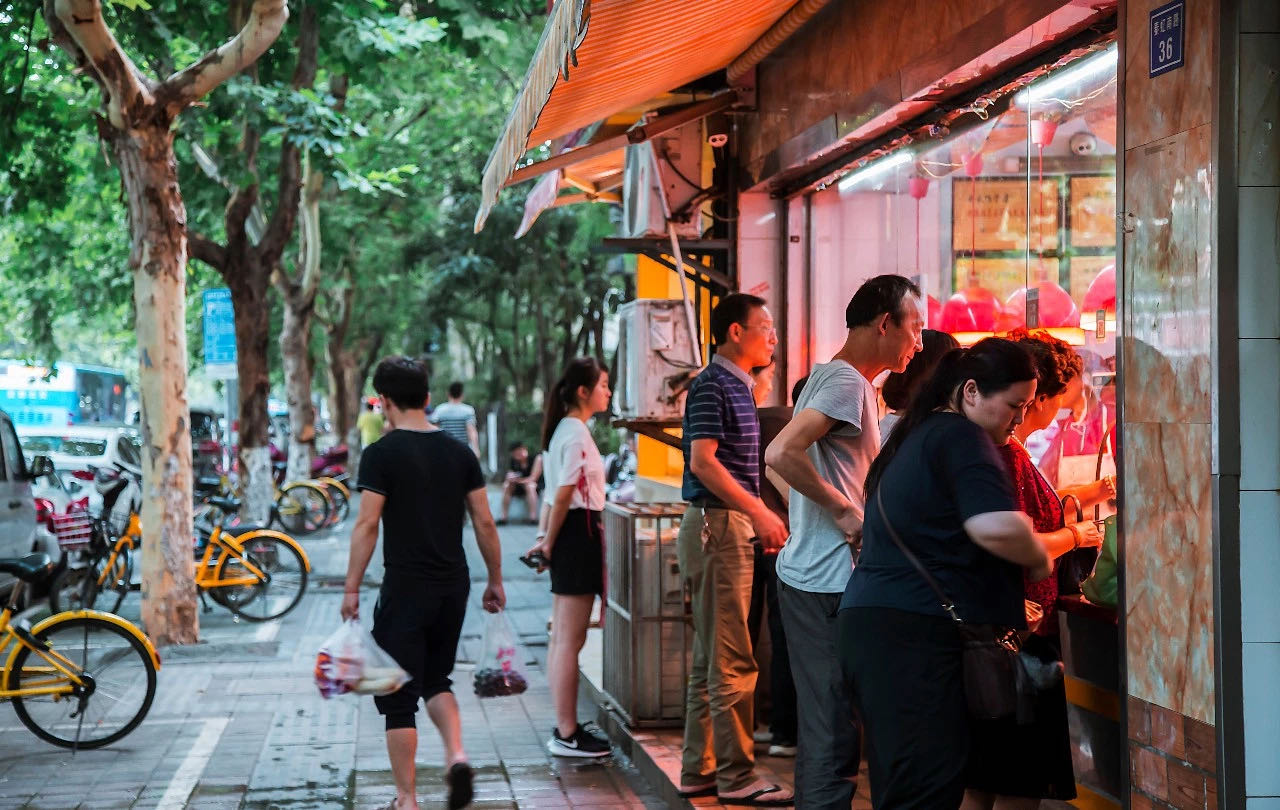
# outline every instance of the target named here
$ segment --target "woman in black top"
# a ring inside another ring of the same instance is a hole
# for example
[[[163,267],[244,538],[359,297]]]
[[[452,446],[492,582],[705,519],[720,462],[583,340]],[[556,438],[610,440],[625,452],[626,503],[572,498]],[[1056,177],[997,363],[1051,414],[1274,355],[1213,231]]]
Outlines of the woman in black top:
[[[840,605],[839,644],[842,666],[863,720],[867,741],[872,801],[877,810],[958,808],[962,800],[971,733],[962,686],[961,635],[930,586],[895,545],[886,528],[886,520],[942,586],[962,621],[1024,628],[1023,567],[1037,580],[1049,575],[1049,561],[1024,515],[1017,512],[1007,473],[996,453],[995,442],[1004,442],[1021,420],[1035,393],[1036,371],[1026,351],[1010,341],[991,337],[970,348],[949,352],[918,392],[869,471],[862,551]]]

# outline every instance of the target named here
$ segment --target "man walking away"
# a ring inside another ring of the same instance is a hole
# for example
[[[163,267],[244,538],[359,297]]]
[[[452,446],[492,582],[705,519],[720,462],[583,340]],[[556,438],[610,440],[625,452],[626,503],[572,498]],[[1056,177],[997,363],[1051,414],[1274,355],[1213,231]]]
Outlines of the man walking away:
[[[374,403],[367,401],[364,406],[364,410],[357,420],[357,428],[360,434],[362,448],[367,448],[381,437],[384,427],[384,416],[376,410]]]
[[[799,740],[796,764],[796,800],[800,810],[848,809],[853,796],[860,759],[860,729],[836,654],[836,614],[860,540],[864,506],[863,481],[880,446],[876,393],[870,381],[886,369],[901,372],[921,345],[922,322],[920,290],[900,275],[882,275],[866,281],[852,297],[845,314],[848,337],[831,362],[814,366],[794,406],[793,418],[766,450],[766,462],[791,488],[789,507],[791,536],[777,557],[779,597],[797,695]]]
[[[462,544],[463,512],[469,512],[489,578],[481,601],[486,612],[498,612],[505,604],[498,533],[489,509],[484,479],[475,455],[426,421],[424,410],[429,390],[425,366],[405,356],[384,359],[375,370],[373,385],[392,430],[362,453],[357,486],[362,493],[358,517],[353,532],[341,614],[345,620],[359,615],[359,589],[382,527],[385,574],[373,615],[373,637],[412,678],[397,692],[374,700],[385,720],[388,752],[397,792],[393,810],[416,810],[416,709],[420,697],[445,746],[449,809],[456,810],[471,803],[473,776],[462,741],[459,710],[450,682],[470,589],[470,577]]]
[[[746,294],[726,295],[711,313],[711,331],[718,353],[690,385],[683,422],[684,497],[690,504],[681,523],[677,544],[679,567],[691,590],[694,637],[687,698],[680,790],[684,797],[717,794],[723,804],[790,805],[791,791],[755,777],[753,748],[754,695],[757,673],[748,626],[753,570],[753,536],[758,539],[766,551],[778,548],[785,539],[785,525],[759,498],[759,427],[752,391],[751,368],[769,364],[777,338],[765,300]]]
[[[451,383],[448,389],[448,401],[433,410],[430,421],[437,426],[448,435],[472,449],[473,454],[479,456],[477,423],[475,410],[472,406],[463,402],[464,384],[456,381]]]

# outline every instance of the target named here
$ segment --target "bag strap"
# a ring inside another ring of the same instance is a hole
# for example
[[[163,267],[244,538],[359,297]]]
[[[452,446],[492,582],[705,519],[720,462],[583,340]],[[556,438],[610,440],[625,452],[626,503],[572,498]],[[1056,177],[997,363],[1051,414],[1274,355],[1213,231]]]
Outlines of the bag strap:
[[[888,517],[881,496],[881,487],[877,484],[876,491],[876,501],[879,508],[881,518],[885,525],[892,540],[905,557],[909,560],[929,585],[939,598],[942,609],[957,623],[964,623],[955,610],[954,603],[947,596],[936,579],[932,576],[914,553],[910,551],[896,531]]]

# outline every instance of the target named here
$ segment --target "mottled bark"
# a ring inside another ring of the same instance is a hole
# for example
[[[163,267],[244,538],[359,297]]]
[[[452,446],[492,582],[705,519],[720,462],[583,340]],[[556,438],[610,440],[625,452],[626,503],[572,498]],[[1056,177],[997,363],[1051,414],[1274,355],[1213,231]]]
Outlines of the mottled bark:
[[[131,245],[129,263],[133,275],[137,339],[139,346],[143,444],[142,537],[143,626],[159,645],[193,643],[198,640],[198,619],[191,553],[192,458],[188,407],[185,290],[187,251],[186,213],[179,185],[173,147],[174,120],[181,111],[225,80],[254,62],[276,38],[288,16],[286,0],[255,0],[243,28],[233,39],[161,83],[142,74],[106,26],[100,0],[44,0],[44,16],[52,41],[71,56],[79,71],[97,83],[103,97],[98,133],[116,156],[128,209]]]

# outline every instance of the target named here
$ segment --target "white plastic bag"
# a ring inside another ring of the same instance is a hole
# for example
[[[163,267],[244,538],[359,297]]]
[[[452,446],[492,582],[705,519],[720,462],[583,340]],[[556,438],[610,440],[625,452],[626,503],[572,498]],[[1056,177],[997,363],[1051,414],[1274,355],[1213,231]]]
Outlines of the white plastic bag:
[[[410,676],[377,644],[369,633],[355,619],[345,621],[321,646],[317,655],[314,673],[316,684],[322,696],[328,698],[350,692],[383,696],[395,692],[410,680]]]
[[[528,685],[524,662],[515,633],[504,612],[488,614],[483,638],[482,657],[478,662],[474,678],[474,688],[476,695],[482,698],[517,695],[526,691]]]

